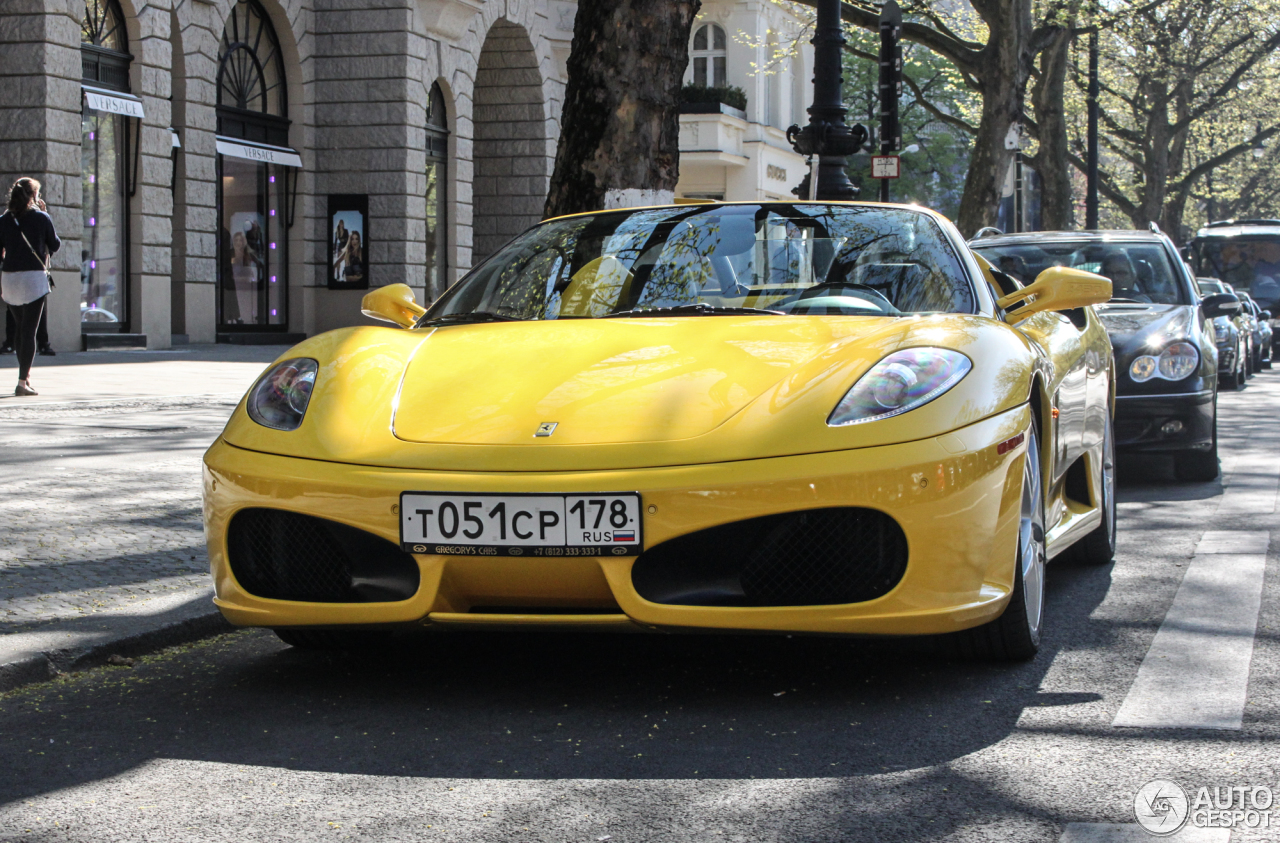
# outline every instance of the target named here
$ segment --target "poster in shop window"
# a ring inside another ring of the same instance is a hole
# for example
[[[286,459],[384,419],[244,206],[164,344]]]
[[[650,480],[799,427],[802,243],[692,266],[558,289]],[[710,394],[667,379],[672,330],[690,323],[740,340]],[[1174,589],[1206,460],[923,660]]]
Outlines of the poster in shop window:
[[[368,252],[370,243],[368,225],[368,195],[338,194],[328,196],[329,240],[329,257],[327,268],[329,289],[363,290],[369,288]]]

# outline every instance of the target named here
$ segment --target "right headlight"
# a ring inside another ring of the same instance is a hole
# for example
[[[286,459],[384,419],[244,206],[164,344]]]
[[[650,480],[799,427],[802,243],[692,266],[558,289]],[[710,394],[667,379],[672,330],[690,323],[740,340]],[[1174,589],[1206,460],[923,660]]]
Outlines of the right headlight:
[[[902,414],[928,403],[955,386],[972,369],[972,361],[962,353],[947,349],[922,347],[901,350],[888,355],[868,370],[848,391],[829,416],[827,424],[831,426],[843,426],[881,420]]]
[[[276,430],[289,431],[297,429],[301,424],[311,396],[318,370],[318,361],[307,358],[295,358],[279,363],[263,376],[251,391],[246,403],[248,413],[255,422]]]
[[[1181,341],[1170,344],[1159,356],[1143,355],[1135,358],[1131,364],[1129,372],[1132,379],[1140,384],[1156,377],[1171,381],[1179,381],[1194,373],[1198,367],[1200,360],[1199,353],[1193,345],[1187,342]]]

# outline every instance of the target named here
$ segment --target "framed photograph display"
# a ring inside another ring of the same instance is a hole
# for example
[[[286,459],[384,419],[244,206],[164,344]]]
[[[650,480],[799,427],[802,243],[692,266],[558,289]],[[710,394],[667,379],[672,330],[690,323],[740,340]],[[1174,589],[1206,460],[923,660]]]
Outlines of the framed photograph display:
[[[369,289],[368,252],[369,248],[368,195],[335,194],[328,196],[328,240],[329,244],[327,269],[329,289]]]

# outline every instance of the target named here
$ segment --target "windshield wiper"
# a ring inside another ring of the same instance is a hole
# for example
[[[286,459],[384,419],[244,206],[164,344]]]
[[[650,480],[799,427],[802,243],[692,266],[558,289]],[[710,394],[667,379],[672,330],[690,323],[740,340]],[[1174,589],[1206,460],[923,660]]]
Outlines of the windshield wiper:
[[[418,326],[478,323],[487,322],[498,322],[523,321],[515,317],[486,311],[446,314],[426,321],[420,322]]]
[[[626,317],[632,318],[639,317],[679,315],[750,315],[754,314],[763,315],[785,315],[782,311],[743,307],[731,307],[715,306],[704,303],[678,305],[669,307],[659,307],[628,310],[610,314],[605,318]]]

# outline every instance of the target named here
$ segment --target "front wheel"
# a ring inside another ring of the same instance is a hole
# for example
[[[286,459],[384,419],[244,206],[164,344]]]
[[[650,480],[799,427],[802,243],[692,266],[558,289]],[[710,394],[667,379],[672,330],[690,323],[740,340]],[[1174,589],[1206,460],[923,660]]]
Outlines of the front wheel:
[[[959,648],[965,655],[988,661],[1020,661],[1032,658],[1039,649],[1045,591],[1045,566],[1047,561],[1043,494],[1038,433],[1034,424],[1028,435],[1024,465],[1018,542],[1014,574],[1014,588],[1003,614],[995,620],[976,628],[963,631],[959,636]]]

